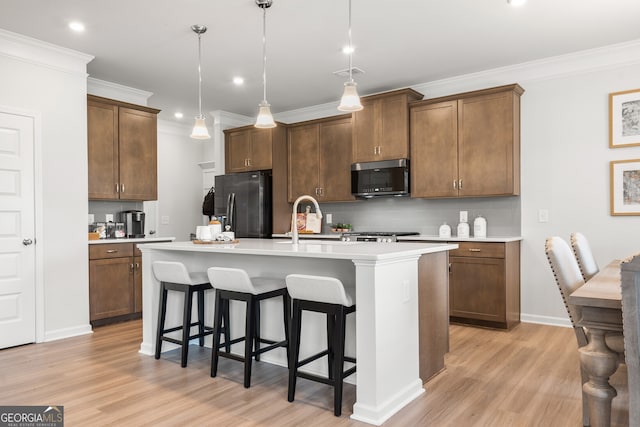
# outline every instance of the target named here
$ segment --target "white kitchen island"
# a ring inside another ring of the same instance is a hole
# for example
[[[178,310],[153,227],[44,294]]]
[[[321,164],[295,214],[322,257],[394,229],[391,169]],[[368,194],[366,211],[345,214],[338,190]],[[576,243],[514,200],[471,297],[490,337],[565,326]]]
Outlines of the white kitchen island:
[[[259,275],[283,278],[292,273],[325,275],[339,278],[348,287],[355,287],[356,307],[355,321],[348,325],[346,353],[355,352],[357,360],[356,399],[353,409],[353,419],[377,425],[381,424],[424,391],[419,374],[418,301],[418,259],[425,254],[437,254],[457,248],[456,244],[420,243],[384,243],[320,241],[302,241],[295,246],[288,240],[256,239],[241,239],[237,244],[195,244],[191,242],[152,243],[143,245],[143,340],[140,351],[148,355],[154,354],[159,292],[159,282],[153,277],[151,266],[155,260],[173,260],[182,262],[192,271],[203,271],[212,266],[223,266],[243,268],[252,276]],[[315,350],[326,343],[326,328],[320,318],[304,317],[301,356],[307,351]],[[262,308],[262,337],[277,339],[282,333],[281,302],[265,301]],[[243,306],[237,304],[231,306],[231,330],[234,337],[243,335]],[[167,305],[167,325],[180,323],[182,303],[177,297]],[[261,360],[286,366],[286,357],[283,351],[268,358],[272,351],[263,355]],[[430,265],[440,276],[447,275],[447,257],[439,256],[439,261]],[[209,325],[213,316],[213,298],[209,294],[206,307]],[[326,369],[325,365],[318,363],[317,370]],[[165,342],[164,350],[170,348]]]

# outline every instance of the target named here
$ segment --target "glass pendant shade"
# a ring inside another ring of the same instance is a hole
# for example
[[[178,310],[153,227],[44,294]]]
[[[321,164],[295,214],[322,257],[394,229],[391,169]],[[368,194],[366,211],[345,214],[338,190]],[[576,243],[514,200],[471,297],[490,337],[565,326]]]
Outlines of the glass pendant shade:
[[[271,113],[270,109],[270,105],[265,100],[259,104],[259,109],[258,114],[255,125],[256,128],[272,128],[276,127],[276,124]]]
[[[195,120],[195,124],[191,133],[190,137],[194,139],[210,139],[209,133],[205,123],[205,118],[202,116],[197,116]]]
[[[363,109],[356,87],[357,84],[354,82],[346,82],[344,85],[344,90],[338,110],[348,112],[359,111]]]

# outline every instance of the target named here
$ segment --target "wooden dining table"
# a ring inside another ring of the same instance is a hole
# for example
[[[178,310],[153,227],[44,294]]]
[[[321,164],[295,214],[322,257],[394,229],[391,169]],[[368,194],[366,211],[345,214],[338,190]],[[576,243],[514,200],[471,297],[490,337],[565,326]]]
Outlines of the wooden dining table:
[[[605,336],[614,332],[621,333],[623,329],[621,295],[621,277],[620,260],[614,260],[601,270],[581,287],[572,293],[569,298],[569,304],[581,307],[582,316],[578,324],[588,329],[590,334],[590,339],[587,345],[579,348],[581,367],[588,373],[589,381],[583,385],[583,391],[588,395],[589,416],[592,427],[611,426],[611,401],[617,394],[616,390],[609,382],[610,376],[614,374],[619,364],[618,354],[611,350],[605,343]]]

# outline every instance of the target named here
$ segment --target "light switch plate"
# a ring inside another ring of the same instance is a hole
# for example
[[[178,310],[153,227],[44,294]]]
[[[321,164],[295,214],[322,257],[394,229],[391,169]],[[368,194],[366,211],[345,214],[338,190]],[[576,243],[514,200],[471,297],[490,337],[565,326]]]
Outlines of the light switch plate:
[[[330,213],[328,213],[325,215],[326,221],[327,224],[331,224],[333,223],[332,218],[332,214]]]
[[[167,215],[163,215],[165,216],[161,216],[161,224],[164,225],[168,225],[170,222],[170,217]]]
[[[464,223],[468,222],[468,212],[466,211],[460,211],[459,222]]]
[[[539,209],[538,214],[538,221],[541,223],[545,223],[549,221],[549,213],[548,209]]]
[[[105,222],[113,222],[113,214],[105,214]]]

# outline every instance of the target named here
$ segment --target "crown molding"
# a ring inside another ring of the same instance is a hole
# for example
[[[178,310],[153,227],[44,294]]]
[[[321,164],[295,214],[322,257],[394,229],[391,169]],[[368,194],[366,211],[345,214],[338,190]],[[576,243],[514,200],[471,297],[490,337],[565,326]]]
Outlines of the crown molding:
[[[148,98],[152,96],[154,93],[102,80],[91,77],[87,77],[87,90],[89,94],[113,99],[138,105],[148,106]]]
[[[215,110],[209,112],[209,116],[213,117],[214,125],[219,125],[221,130],[238,127],[245,126],[253,123],[254,118],[234,113],[229,112],[222,110]]]
[[[86,76],[86,67],[88,63],[94,59],[94,56],[70,49],[66,48],[8,31],[0,29],[0,55],[7,57],[69,73]]]

